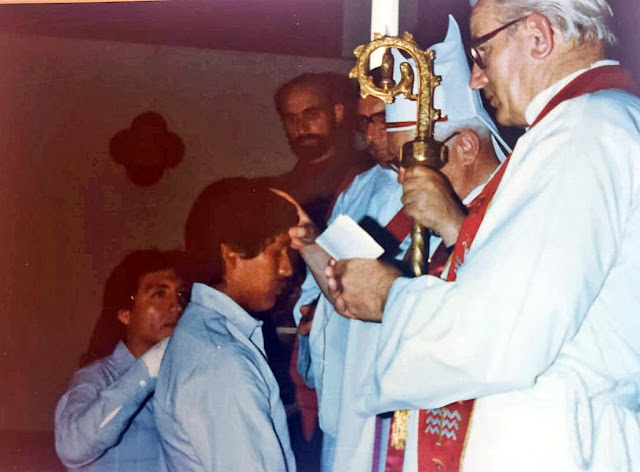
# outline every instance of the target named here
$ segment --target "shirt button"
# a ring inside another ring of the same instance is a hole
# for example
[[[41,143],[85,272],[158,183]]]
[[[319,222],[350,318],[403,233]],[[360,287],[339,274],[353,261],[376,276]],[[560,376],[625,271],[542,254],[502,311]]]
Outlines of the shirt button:
[[[146,386],[146,382],[145,380],[141,380],[139,383],[140,387],[144,387]]]

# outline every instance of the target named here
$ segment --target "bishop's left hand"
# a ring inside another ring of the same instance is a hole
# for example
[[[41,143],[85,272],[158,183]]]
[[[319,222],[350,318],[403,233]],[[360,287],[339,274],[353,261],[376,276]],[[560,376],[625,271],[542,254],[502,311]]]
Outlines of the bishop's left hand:
[[[338,261],[331,259],[325,271],[336,311],[344,317],[365,321],[380,322],[389,291],[393,283],[401,274],[396,268],[371,259],[351,259]]]

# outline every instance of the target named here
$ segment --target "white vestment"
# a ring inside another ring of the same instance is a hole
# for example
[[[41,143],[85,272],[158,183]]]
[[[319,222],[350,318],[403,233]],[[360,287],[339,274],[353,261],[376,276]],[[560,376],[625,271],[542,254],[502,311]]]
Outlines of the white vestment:
[[[464,471],[640,471],[640,183],[640,98],[619,90],[606,90],[581,96],[561,103],[519,139],[503,178],[454,283],[430,276],[395,281],[387,301],[376,349],[375,362],[365,367],[357,408],[368,415],[399,409],[436,408],[460,400],[477,398],[462,465]],[[529,106],[526,117],[531,121],[567,79],[541,93]]]

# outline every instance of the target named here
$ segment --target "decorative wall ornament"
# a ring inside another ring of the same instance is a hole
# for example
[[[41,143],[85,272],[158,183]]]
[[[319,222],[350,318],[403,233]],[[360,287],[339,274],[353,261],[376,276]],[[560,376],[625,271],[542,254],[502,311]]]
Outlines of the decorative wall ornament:
[[[153,112],[144,112],[133,119],[130,127],[117,132],[110,141],[110,154],[116,163],[123,165],[127,175],[134,184],[142,187],[152,185],[159,181],[166,169],[174,168],[182,161],[184,154],[184,144],[178,135],[168,130],[166,122],[160,114]]]

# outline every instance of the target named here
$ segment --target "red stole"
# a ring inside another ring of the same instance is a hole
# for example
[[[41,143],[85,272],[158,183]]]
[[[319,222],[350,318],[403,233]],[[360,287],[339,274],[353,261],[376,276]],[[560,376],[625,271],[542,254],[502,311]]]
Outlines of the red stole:
[[[475,400],[467,400],[454,403],[438,409],[430,410],[420,410],[418,434],[418,471],[456,472],[460,469]],[[557,93],[544,108],[531,125],[533,127],[558,105],[563,102],[585,94],[607,89],[621,89],[634,92],[636,87],[631,76],[623,67],[617,65],[596,67],[578,76]],[[474,202],[461,229],[452,255],[447,281],[456,281],[457,271],[461,266],[473,242],[492,199],[498,188],[509,161],[508,157]]]
[[[385,463],[385,472],[401,472],[403,467],[405,450],[395,449],[391,443],[391,432],[393,425],[393,416],[390,425],[390,432]],[[428,274],[436,277],[440,277],[448,260],[450,255],[448,249],[442,241],[441,243],[433,254],[429,261],[429,269]],[[470,213],[478,206],[478,201],[480,194],[466,207]],[[411,227],[411,220],[401,211],[394,219],[398,218],[401,212],[408,222],[409,231]],[[447,415],[444,425],[456,420],[455,417],[450,419]],[[450,431],[448,429],[438,433],[441,437],[445,434],[450,435]],[[422,415],[424,411],[420,411],[420,424],[423,423]],[[429,423],[437,424],[432,418],[428,418]],[[393,234],[391,222],[387,227]],[[440,410],[436,410],[438,415],[441,415]],[[453,414],[458,416],[458,412]]]

